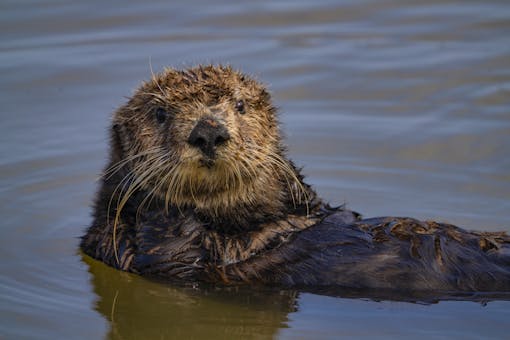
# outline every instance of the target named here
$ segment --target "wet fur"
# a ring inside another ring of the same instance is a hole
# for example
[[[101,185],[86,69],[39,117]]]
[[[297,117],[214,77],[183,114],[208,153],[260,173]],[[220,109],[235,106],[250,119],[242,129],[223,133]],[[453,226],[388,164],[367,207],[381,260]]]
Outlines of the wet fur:
[[[254,80],[228,67],[206,66],[180,71],[169,68],[142,85],[123,107],[114,113],[111,131],[111,154],[95,204],[93,223],[82,240],[81,247],[89,255],[119,269],[170,280],[275,284],[291,286],[331,286],[409,290],[475,291],[510,291],[510,239],[506,234],[469,232],[454,226],[405,218],[389,217],[362,220],[359,214],[340,208],[333,209],[324,205],[285,154],[275,109],[265,88]],[[197,121],[204,116],[214,117],[228,129],[232,139],[218,150],[213,167],[205,166],[203,154],[185,142]],[[235,102],[244,100],[246,112],[236,112]],[[158,112],[167,118],[158,122]]]

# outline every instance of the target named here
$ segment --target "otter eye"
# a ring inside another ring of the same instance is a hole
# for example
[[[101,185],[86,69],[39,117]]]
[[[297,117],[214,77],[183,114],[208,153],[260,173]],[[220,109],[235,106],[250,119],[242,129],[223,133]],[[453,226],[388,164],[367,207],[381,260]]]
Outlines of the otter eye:
[[[245,108],[244,101],[242,100],[238,100],[235,105],[236,110],[240,113],[243,114],[245,113]]]
[[[161,108],[158,108],[155,113],[157,121],[161,124],[165,122],[168,116],[168,112],[165,110]]]

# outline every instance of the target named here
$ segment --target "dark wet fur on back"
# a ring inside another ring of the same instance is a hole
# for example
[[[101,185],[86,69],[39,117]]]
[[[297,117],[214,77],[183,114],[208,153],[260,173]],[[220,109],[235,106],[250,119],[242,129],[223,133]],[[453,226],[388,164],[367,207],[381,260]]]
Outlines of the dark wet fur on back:
[[[111,155],[95,203],[93,223],[82,240],[81,247],[85,253],[114,267],[143,275],[178,281],[201,281],[226,284],[260,284],[302,287],[345,287],[359,289],[443,292],[510,291],[510,239],[505,233],[471,232],[448,224],[397,217],[362,219],[360,215],[343,207],[332,208],[324,204],[304,181],[301,173],[287,157],[280,135],[276,112],[264,87],[252,79],[228,67],[208,66],[181,71],[169,69],[143,84],[128,102],[114,114],[111,132]]]

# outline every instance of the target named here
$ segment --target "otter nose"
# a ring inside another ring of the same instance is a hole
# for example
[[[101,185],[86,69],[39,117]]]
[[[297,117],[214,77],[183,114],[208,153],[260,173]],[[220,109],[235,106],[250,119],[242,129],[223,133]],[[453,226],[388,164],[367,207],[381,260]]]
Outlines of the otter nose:
[[[213,117],[205,117],[200,119],[193,129],[189,136],[188,141],[189,144],[200,149],[204,154],[210,158],[214,158],[215,154],[216,148],[229,140],[230,136],[226,127]]]

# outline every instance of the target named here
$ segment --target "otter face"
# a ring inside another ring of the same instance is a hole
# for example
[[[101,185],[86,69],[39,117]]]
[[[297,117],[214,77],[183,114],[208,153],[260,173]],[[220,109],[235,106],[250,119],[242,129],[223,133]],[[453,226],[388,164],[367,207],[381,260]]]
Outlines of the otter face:
[[[241,204],[247,205],[260,203],[261,196],[266,195],[265,199],[281,200],[281,197],[272,197],[263,190],[269,186],[275,188],[281,185],[281,173],[287,173],[286,178],[293,178],[294,172],[284,158],[275,110],[270,101],[270,97],[262,85],[229,67],[209,66],[193,68],[182,71],[168,69],[152,78],[138,89],[128,103],[116,112],[113,121],[115,129],[114,135],[119,141],[122,157],[119,161],[129,164],[133,189],[142,188],[159,197],[164,197],[167,204],[216,210]],[[282,190],[270,190],[278,193]]]

